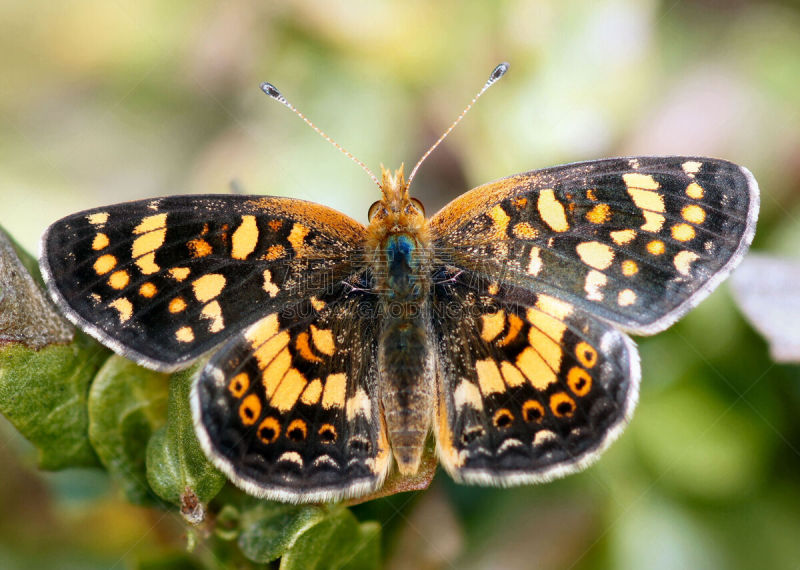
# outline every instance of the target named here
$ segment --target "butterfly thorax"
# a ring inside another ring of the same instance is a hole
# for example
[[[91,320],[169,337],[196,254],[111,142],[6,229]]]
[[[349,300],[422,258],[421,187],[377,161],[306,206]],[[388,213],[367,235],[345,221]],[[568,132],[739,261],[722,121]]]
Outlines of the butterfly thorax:
[[[420,202],[410,197],[401,166],[394,174],[384,169],[382,185],[383,198],[370,208],[366,247],[373,277],[373,287],[380,300],[381,335],[379,341],[380,396],[389,437],[400,472],[416,473],[430,425],[433,402],[433,363],[430,339],[429,297],[431,260],[427,221]]]

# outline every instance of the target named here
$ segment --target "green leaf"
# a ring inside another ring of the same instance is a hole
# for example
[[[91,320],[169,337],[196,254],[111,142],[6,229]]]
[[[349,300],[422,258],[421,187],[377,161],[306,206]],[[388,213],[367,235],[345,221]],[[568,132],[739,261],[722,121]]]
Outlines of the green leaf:
[[[371,522],[360,524],[352,513],[343,507],[333,507],[324,519],[299,536],[292,546],[283,556],[280,566],[281,570],[373,569],[379,567],[380,543],[380,528],[377,523]]]
[[[146,454],[146,467],[147,479],[152,489],[163,499],[177,505],[181,505],[181,498],[187,487],[197,495],[197,499],[203,503],[208,503],[219,491],[227,479],[210,463],[203,452],[195,435],[190,407],[189,397],[194,375],[199,365],[174,374],[169,380],[169,389],[166,426],[158,429],[148,443]]]
[[[169,376],[145,369],[126,359],[115,355],[110,358],[99,371],[92,384],[88,399],[89,421],[89,438],[97,454],[113,479],[120,487],[129,501],[141,505],[153,504],[159,502],[147,483],[146,468],[146,455],[147,443],[155,430],[163,426],[166,420],[167,395]]]
[[[324,519],[326,514],[322,508],[311,506],[299,506],[268,502],[261,502],[242,512],[240,520],[241,530],[238,541],[239,546],[245,556],[254,562],[266,563],[280,558],[294,543],[301,534]]]
[[[82,334],[76,334],[72,328],[56,311],[39,286],[40,277],[34,260],[17,246],[0,229],[0,411],[39,451],[39,466],[44,469],[60,469],[68,467],[97,466],[98,462],[88,438],[87,394],[91,380],[110,352]]]
[[[87,394],[91,380],[110,353],[91,339],[81,334],[76,334],[74,342],[68,345],[54,345],[35,351],[18,344],[0,346],[0,410],[11,422],[39,451],[39,468],[52,470],[70,467],[97,466],[98,461],[88,438]]]

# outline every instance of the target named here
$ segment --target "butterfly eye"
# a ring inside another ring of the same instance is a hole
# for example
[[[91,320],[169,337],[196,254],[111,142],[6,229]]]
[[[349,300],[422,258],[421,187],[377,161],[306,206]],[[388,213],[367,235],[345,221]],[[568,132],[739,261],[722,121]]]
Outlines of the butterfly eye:
[[[368,211],[368,220],[371,221],[376,215],[380,214],[381,217],[386,216],[387,212],[385,208],[380,200],[373,203],[370,207]]]
[[[425,210],[423,205],[421,201],[415,198],[410,198],[411,203],[406,209],[406,213],[409,214],[414,213],[413,210],[417,210],[415,212],[424,216],[425,214]]]

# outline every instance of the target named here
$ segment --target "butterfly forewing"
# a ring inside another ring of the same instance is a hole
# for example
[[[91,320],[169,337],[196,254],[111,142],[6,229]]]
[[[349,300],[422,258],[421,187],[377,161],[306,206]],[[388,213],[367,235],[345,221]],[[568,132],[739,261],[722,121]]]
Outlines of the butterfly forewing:
[[[377,393],[377,322],[358,316],[373,314],[375,297],[341,284],[327,294],[293,304],[258,321],[229,342],[210,362],[196,383],[192,399],[200,440],[210,458],[239,486],[258,496],[295,502],[326,501],[364,494],[380,486],[392,462]]]
[[[642,157],[610,159],[565,165],[510,177],[475,189],[452,202],[431,219],[431,230],[439,259],[494,279],[505,280],[568,300],[633,332],[649,334],[667,327],[701,299],[732,269],[747,249],[753,236],[758,206],[758,187],[747,169],[722,160],[692,157]]]
[[[443,316],[435,320],[439,360],[437,438],[439,454],[445,468],[458,480],[486,484],[512,484],[547,480],[582,468],[615,438],[632,414],[638,392],[639,366],[635,348],[627,336],[571,304],[551,296],[485,280],[480,276],[451,268],[435,288],[434,312]]]
[[[287,198],[222,195],[218,196],[180,196],[126,203],[74,214],[52,225],[43,237],[41,265],[53,298],[76,324],[122,354],[156,369],[171,370],[192,360],[270,311],[294,300],[306,298],[351,274],[353,254],[360,246],[364,228],[356,222],[323,206]]]

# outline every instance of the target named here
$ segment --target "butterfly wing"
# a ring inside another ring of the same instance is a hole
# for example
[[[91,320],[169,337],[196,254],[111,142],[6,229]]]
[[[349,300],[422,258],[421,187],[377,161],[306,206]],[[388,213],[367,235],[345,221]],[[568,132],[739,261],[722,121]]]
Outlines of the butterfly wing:
[[[494,285],[478,275],[452,268],[440,276],[434,290],[434,309],[440,317],[434,320],[438,347],[438,397],[436,435],[439,458],[449,473],[457,480],[469,483],[503,485],[546,481],[583,468],[614,440],[630,418],[638,396],[639,362],[632,340],[609,324],[547,294],[535,294],[508,284]]]
[[[120,204],[73,214],[50,226],[41,241],[40,265],[51,295],[70,320],[119,353],[151,368],[168,371],[183,366],[267,313],[291,301],[310,296],[354,272],[351,261],[363,238],[364,226],[324,206],[287,198],[227,195],[178,196]]]
[[[391,465],[391,455],[377,395],[377,337],[376,320],[364,317],[374,314],[375,296],[341,284],[319,299],[301,301],[262,318],[231,340],[212,359],[197,380],[191,397],[197,435],[207,455],[236,485],[257,496],[292,502],[332,501],[368,493],[381,485]]]
[[[609,159],[565,165],[513,176],[476,188],[451,202],[431,219],[432,236],[440,261],[495,280],[509,282],[556,296],[641,335],[663,330],[703,299],[739,262],[752,241],[759,204],[758,187],[750,172],[740,166],[717,159],[690,157],[641,157]]]

